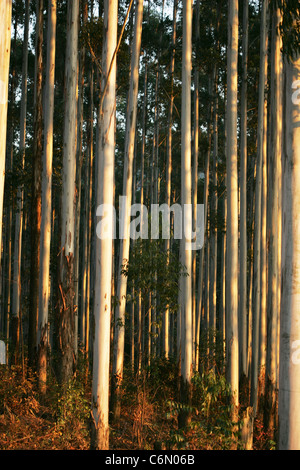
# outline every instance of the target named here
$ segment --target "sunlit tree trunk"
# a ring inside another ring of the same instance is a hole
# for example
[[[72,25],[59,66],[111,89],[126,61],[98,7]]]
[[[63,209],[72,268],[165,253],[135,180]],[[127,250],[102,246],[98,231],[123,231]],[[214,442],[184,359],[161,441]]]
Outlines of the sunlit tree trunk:
[[[74,305],[74,259],[75,237],[75,194],[77,117],[77,54],[79,0],[69,0],[67,15],[67,37],[65,71],[65,105],[63,147],[62,189],[61,202],[61,236],[60,241],[58,298],[59,298],[57,314],[58,328],[58,374],[60,383],[67,383],[72,377],[76,358],[74,356],[74,334],[75,328]]]
[[[107,237],[95,238],[96,248],[95,256],[96,260],[95,264],[94,319],[95,323],[94,338],[92,393],[91,414],[92,418],[91,431],[91,445],[93,449],[105,450],[109,449],[109,376],[111,303],[113,248],[113,214],[109,213],[107,219]],[[102,52],[102,70],[101,97],[98,122],[99,129],[98,134],[97,159],[98,159],[96,182],[96,207],[106,203],[112,210],[114,199],[114,168],[115,134],[116,88],[116,58],[115,51],[117,43],[118,9],[118,0],[104,0],[104,32]]]
[[[277,350],[278,326],[279,317],[278,314],[278,281],[279,277],[278,268],[278,224],[279,208],[278,204],[279,198],[279,160],[281,152],[281,129],[282,125],[281,110],[281,38],[277,30],[279,24],[281,20],[280,10],[276,9],[273,14],[272,23],[271,66],[271,82],[270,86],[271,98],[270,107],[271,105],[271,139],[269,169],[268,174],[270,178],[270,184],[268,184],[268,214],[269,218],[268,241],[269,248],[268,255],[269,264],[268,269],[268,294],[267,317],[267,339],[266,389],[265,416],[265,423],[266,429],[273,429],[276,423],[276,397],[278,357]]]
[[[182,208],[192,208],[191,192],[192,188],[191,153],[191,74],[192,64],[191,60],[192,50],[192,4],[191,0],[184,0],[183,5],[183,38],[182,61],[182,77],[181,140],[181,200]],[[191,242],[192,228],[192,209],[184,219],[181,247],[182,263],[186,268],[186,273],[189,275],[183,277],[181,281],[182,288],[181,301],[181,372],[180,395],[182,404],[189,404],[191,397],[192,355],[192,249],[187,245]],[[179,425],[184,426],[187,424],[189,417],[187,412],[184,411],[179,414]]]
[[[284,140],[282,158],[282,211],[284,215],[282,219],[282,278],[280,334],[280,364],[279,387],[279,450],[300,450],[300,409],[299,405],[300,387],[300,375],[299,371],[300,355],[300,326],[299,322],[300,300],[300,195],[299,191],[300,179],[300,102],[299,95],[300,58],[299,53],[291,61],[285,60],[284,67]]]
[[[3,207],[4,181],[5,179],[5,164],[6,146],[7,124],[8,91],[10,55],[11,41],[11,24],[12,2],[11,0],[4,1],[6,2],[1,2],[0,7],[1,26],[0,27],[0,124],[2,131],[0,139],[0,227],[2,227]],[[0,248],[2,245],[2,230],[0,230]]]
[[[227,124],[226,136],[227,140],[226,146],[227,158],[227,231],[226,240],[227,244],[226,275],[226,300],[228,319],[227,342],[227,353],[228,381],[231,387],[233,406],[233,421],[237,420],[237,410],[239,401],[239,359],[238,336],[238,179],[237,156],[237,84],[238,42],[238,0],[229,0],[228,28],[227,91],[227,110],[226,112]]]
[[[42,168],[42,159],[43,141],[42,137],[43,131],[43,103],[42,88],[43,72],[42,74],[43,58],[42,50],[43,42],[43,0],[36,0],[36,34],[35,57],[35,75],[34,98],[34,139],[32,165],[31,213],[31,240],[30,255],[31,259],[30,270],[29,312],[28,339],[28,359],[31,366],[35,365],[36,361],[37,326],[38,322],[39,277],[40,257],[40,236],[41,214],[41,190]]]
[[[118,301],[116,306],[115,317],[114,352],[113,369],[112,394],[113,398],[112,402],[114,419],[117,419],[120,414],[120,403],[119,388],[122,382],[124,355],[125,327],[125,315],[127,288],[127,276],[122,274],[122,266],[129,261],[130,235],[130,212],[132,197],[132,190],[133,164],[135,140],[137,105],[138,86],[139,78],[139,64],[142,30],[143,8],[143,0],[136,0],[136,10],[134,36],[133,42],[129,93],[126,135],[125,144],[125,157],[123,179],[123,194],[126,198],[124,208],[124,220],[120,222],[122,226],[122,236],[120,244],[117,290],[117,297]]]
[[[49,343],[48,332],[48,315],[50,288],[49,276],[50,268],[51,225],[52,211],[52,171],[53,149],[53,129],[54,95],[55,60],[56,44],[56,0],[50,0],[48,6],[47,57],[45,95],[44,128],[43,174],[42,181],[42,202],[40,252],[41,256],[39,290],[39,308],[38,329],[37,342],[38,360],[37,364],[40,389],[44,393],[46,389],[47,367],[47,351]]]

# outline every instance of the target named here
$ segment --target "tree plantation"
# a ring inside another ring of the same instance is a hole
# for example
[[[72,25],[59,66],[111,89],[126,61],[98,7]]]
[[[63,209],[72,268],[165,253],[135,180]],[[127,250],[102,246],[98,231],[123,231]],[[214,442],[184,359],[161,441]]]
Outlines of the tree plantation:
[[[0,247],[0,449],[65,450],[69,449],[118,450],[300,450],[300,6],[298,0],[35,0],[0,0]],[[124,463],[121,457],[112,456],[109,463]]]

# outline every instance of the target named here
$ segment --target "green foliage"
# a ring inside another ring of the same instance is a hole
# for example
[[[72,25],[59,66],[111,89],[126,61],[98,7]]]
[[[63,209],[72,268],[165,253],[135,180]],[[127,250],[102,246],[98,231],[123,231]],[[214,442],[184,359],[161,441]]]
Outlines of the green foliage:
[[[134,282],[135,292],[141,291],[143,302],[146,302],[150,293],[152,294],[152,299],[155,300],[159,299],[159,308],[162,311],[169,307],[170,312],[176,312],[178,307],[178,282],[180,274],[184,274],[184,268],[179,262],[176,256],[169,251],[169,255],[158,240],[143,240],[139,239],[133,244],[129,262],[123,265],[122,273],[128,277],[128,284],[130,288]]]

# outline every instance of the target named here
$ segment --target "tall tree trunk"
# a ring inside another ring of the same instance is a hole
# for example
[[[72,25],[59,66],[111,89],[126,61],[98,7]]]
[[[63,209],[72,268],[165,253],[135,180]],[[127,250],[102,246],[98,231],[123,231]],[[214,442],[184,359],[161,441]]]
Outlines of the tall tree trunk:
[[[299,83],[300,69],[300,57],[298,53],[292,61],[285,60],[284,81],[284,140],[282,158],[283,177],[282,182],[282,209],[284,215],[282,219],[282,286],[280,326],[280,365],[279,388],[279,450],[300,450],[300,435],[299,431],[300,415],[299,399],[300,389],[299,359],[300,341],[299,313],[300,309],[300,195],[299,191],[300,179],[300,129],[299,125],[300,117]]]
[[[260,42],[260,65],[259,88],[258,119],[257,154],[256,179],[255,200],[255,214],[254,237],[254,244],[253,301],[253,328],[252,339],[251,396],[251,404],[255,416],[257,409],[258,389],[258,377],[259,373],[258,369],[259,353],[259,328],[261,317],[261,291],[262,286],[261,271],[261,251],[262,229],[262,194],[263,174],[262,176],[263,164],[264,141],[265,131],[264,127],[265,121],[265,90],[266,72],[265,65],[267,54],[267,12],[268,4],[266,0],[262,4],[261,17]]]
[[[15,224],[14,255],[13,270],[13,285],[12,308],[12,332],[14,355],[14,361],[18,363],[20,315],[21,291],[21,262],[23,221],[24,189],[22,185],[18,187],[17,194],[17,210]],[[21,167],[24,171],[25,159],[26,129],[27,97],[27,82],[28,60],[28,47],[29,25],[29,1],[26,1],[25,8],[24,28],[23,51],[22,80],[22,93],[20,119],[20,138],[19,145],[21,160]]]
[[[279,316],[278,315],[278,220],[279,209],[278,205],[279,183],[279,160],[281,152],[281,129],[282,125],[281,110],[281,38],[277,29],[281,20],[280,10],[276,9],[273,13],[272,24],[271,69],[271,141],[269,169],[270,183],[268,186],[269,191],[268,202],[269,222],[268,237],[269,250],[268,257],[269,261],[268,272],[268,294],[267,317],[267,328],[268,332],[266,382],[265,425],[267,429],[273,429],[276,424],[276,398],[277,376],[277,366],[278,358],[277,349],[278,327]]]
[[[228,381],[231,387],[233,406],[233,421],[237,420],[237,412],[239,400],[239,359],[238,336],[238,180],[237,157],[237,86],[238,40],[238,0],[229,0],[228,32],[227,87],[227,109],[226,113],[227,123],[227,142],[226,146],[227,158],[227,234],[226,239],[227,245],[226,288],[226,300],[228,319],[227,353],[228,375]]]
[[[4,181],[5,181],[5,164],[6,146],[7,124],[8,93],[9,73],[11,38],[11,24],[12,4],[12,0],[8,0],[4,2],[1,2],[0,9],[1,24],[0,29],[0,125],[3,133],[0,140],[0,227],[2,227],[3,209]],[[2,230],[0,230],[0,248],[2,245]]]
[[[74,355],[74,306],[74,260],[75,238],[75,204],[76,198],[75,193],[76,161],[77,95],[77,54],[78,34],[79,0],[69,0],[67,14],[67,34],[65,76],[65,103],[63,147],[62,189],[61,202],[61,236],[60,241],[58,293],[59,299],[57,312],[58,340],[58,378],[61,383],[66,383],[71,379],[76,359]]]
[[[45,95],[44,130],[43,169],[42,188],[41,225],[40,252],[40,257],[41,261],[40,266],[39,295],[39,309],[37,347],[38,357],[37,365],[40,390],[45,393],[46,389],[47,369],[47,353],[49,345],[48,330],[48,315],[50,292],[49,293],[50,285],[49,279],[50,269],[51,223],[52,213],[52,172],[53,150],[53,129],[54,95],[55,62],[56,42],[56,0],[50,0],[48,6],[47,56]]]
[[[176,34],[176,21],[178,0],[174,0],[173,11],[172,45],[171,58],[170,71],[171,87],[169,108],[167,142],[167,155],[166,178],[166,203],[170,208],[171,204],[171,186],[172,164],[172,129],[173,119],[174,97],[173,85],[174,78],[175,56]],[[163,315],[163,353],[166,358],[168,358],[170,353],[169,342],[169,326],[170,314],[168,306]],[[165,248],[167,255],[167,263],[169,263],[170,247],[170,240],[168,237],[165,241]]]
[[[242,46],[243,60],[241,100],[241,122],[240,167],[240,282],[239,286],[240,292],[239,309],[240,331],[240,378],[243,380],[247,375],[247,157],[247,126],[247,91],[248,69],[248,32],[249,0],[243,0],[243,31]]]
[[[76,189],[77,187],[76,196],[77,200],[76,205],[76,219],[75,242],[75,253],[74,257],[75,269],[74,279],[75,285],[75,295],[74,302],[76,307],[75,316],[75,330],[74,347],[76,352],[78,340],[79,318],[78,319],[79,309],[79,262],[80,232],[81,198],[81,191],[82,183],[81,179],[82,171],[83,153],[82,149],[83,143],[83,106],[85,82],[85,62],[86,52],[84,44],[82,44],[79,55],[79,66],[78,89],[78,115],[77,122],[78,126],[77,133],[76,174]],[[82,7],[82,27],[84,28],[86,24],[88,16],[88,5],[87,0],[84,0]],[[82,324],[82,316],[81,318],[80,339],[81,344],[85,345],[85,325]]]
[[[109,449],[109,381],[110,335],[111,305],[113,237],[113,213],[108,213],[108,224],[107,237],[96,238],[96,259],[94,305],[94,319],[95,323],[94,344],[91,413],[92,417],[91,448],[105,450]],[[98,174],[96,178],[96,206],[107,204],[108,212],[113,210],[114,194],[114,168],[115,134],[116,81],[116,57],[115,53],[117,42],[118,10],[118,0],[104,0],[104,33],[102,53],[102,69],[101,98],[98,123],[99,128],[97,154],[98,163],[97,168]]]
[[[34,117],[34,146],[33,151],[32,174],[31,214],[31,253],[30,276],[29,307],[28,357],[29,365],[34,366],[36,362],[36,351],[37,335],[38,313],[39,284],[40,246],[41,203],[41,186],[42,164],[42,143],[43,121],[42,98],[42,73],[43,59],[42,55],[43,35],[43,0],[36,0],[36,31],[35,62]]]
[[[182,78],[181,139],[181,200],[182,208],[192,208],[191,192],[192,188],[191,153],[191,74],[192,64],[191,60],[192,50],[192,4],[191,0],[184,0],[183,5],[183,37],[182,60]],[[181,314],[181,371],[180,396],[182,404],[189,404],[191,396],[192,354],[192,252],[190,245],[192,236],[192,209],[184,218],[183,230],[181,244],[182,263],[186,268],[187,276],[182,277]],[[187,411],[182,411],[179,415],[179,425],[184,426],[188,423],[189,417]]]
[[[122,274],[122,266],[129,261],[130,235],[130,213],[132,197],[132,184],[133,164],[135,140],[137,105],[137,101],[139,74],[139,64],[142,29],[143,7],[143,0],[136,0],[136,13],[131,66],[130,85],[126,129],[124,173],[123,174],[123,194],[126,198],[124,208],[124,218],[121,222],[122,226],[122,237],[120,241],[120,245],[117,288],[117,303],[115,315],[114,357],[113,366],[112,397],[113,414],[114,419],[118,419],[120,414],[120,387],[122,382],[123,372],[124,352],[125,330],[125,316],[127,285],[127,276]]]

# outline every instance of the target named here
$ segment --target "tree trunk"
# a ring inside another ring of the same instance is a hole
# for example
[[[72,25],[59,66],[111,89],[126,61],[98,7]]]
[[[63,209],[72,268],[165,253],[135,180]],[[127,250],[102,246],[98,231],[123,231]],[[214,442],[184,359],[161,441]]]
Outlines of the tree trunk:
[[[19,360],[17,359],[19,347],[19,333],[21,293],[21,263],[23,216],[24,192],[23,186],[19,186],[17,192],[17,199],[16,203],[17,207],[15,226],[14,252],[13,273],[13,285],[12,308],[12,326],[13,348],[15,352],[15,356],[14,360],[16,364]],[[21,167],[24,171],[25,159],[26,129],[27,97],[28,51],[29,19],[29,1],[26,1],[25,9],[24,28],[23,51],[22,80],[22,95],[21,102],[20,125],[20,138],[19,145],[21,160]]]
[[[10,55],[11,41],[11,24],[12,2],[11,0],[4,1],[6,2],[1,2],[0,9],[1,24],[0,29],[0,124],[2,131],[2,135],[0,141],[0,227],[2,227],[3,207],[4,184],[5,176],[5,164],[6,146],[7,124],[8,91]],[[2,230],[0,230],[0,248],[2,245]]]
[[[47,354],[49,345],[48,330],[48,314],[50,291],[49,293],[50,285],[49,279],[50,269],[51,223],[52,213],[52,172],[53,150],[53,128],[54,94],[55,61],[56,43],[56,0],[50,0],[48,6],[47,58],[45,94],[44,135],[43,168],[42,189],[41,223],[40,256],[41,254],[39,289],[39,308],[38,329],[37,344],[38,360],[37,364],[40,390],[45,393],[46,389],[47,367]]]
[[[36,25],[35,68],[34,127],[34,143],[32,169],[31,219],[31,253],[30,276],[29,309],[28,354],[29,365],[34,366],[36,362],[36,351],[37,335],[38,313],[39,283],[40,247],[41,202],[42,152],[43,113],[42,106],[42,72],[43,60],[42,56],[43,34],[43,0],[36,0],[36,13],[37,21]]]
[[[173,13],[172,45],[170,71],[171,87],[169,108],[167,142],[167,155],[166,178],[166,203],[170,208],[171,204],[171,186],[172,164],[172,128],[173,118],[174,96],[173,88],[175,59],[176,31],[176,21],[178,0],[174,0]],[[166,358],[168,358],[170,353],[169,334],[169,329],[170,313],[168,307],[163,314],[163,353]],[[165,241],[165,249],[167,253],[167,263],[169,263],[170,240],[168,237]]]
[[[226,240],[227,244],[226,289],[226,300],[228,319],[227,353],[228,375],[228,381],[231,387],[233,406],[233,421],[237,420],[237,410],[239,401],[239,371],[238,324],[238,183],[237,154],[237,73],[238,51],[238,0],[230,0],[229,5],[227,77],[227,109],[226,113],[227,123],[227,142],[226,146],[227,158],[227,231]]]
[[[120,241],[119,263],[118,270],[117,297],[118,301],[116,306],[115,319],[114,353],[112,389],[112,410],[114,419],[118,419],[120,414],[120,397],[119,393],[123,375],[124,350],[125,332],[125,316],[127,285],[127,277],[121,273],[123,264],[128,262],[129,258],[130,238],[130,213],[132,197],[132,179],[135,138],[137,107],[137,101],[139,74],[139,63],[141,43],[143,11],[143,0],[136,0],[136,9],[135,26],[132,53],[129,98],[126,128],[125,153],[125,157],[123,179],[123,194],[126,198],[124,208],[124,220],[120,222],[122,225],[122,237]]]
[[[61,201],[61,237],[60,241],[58,293],[59,299],[57,312],[58,330],[58,378],[61,383],[67,383],[72,376],[76,359],[74,355],[74,306],[74,259],[75,237],[75,203],[76,199],[75,192],[76,160],[77,94],[77,54],[79,0],[69,0],[67,15],[67,33],[65,79],[65,104],[63,148],[62,190]]]
[[[252,339],[251,396],[251,405],[253,408],[254,417],[256,415],[258,394],[258,378],[259,372],[258,368],[259,354],[259,336],[261,316],[261,294],[262,290],[261,267],[261,253],[262,231],[262,207],[263,163],[264,141],[265,131],[264,127],[265,121],[265,92],[266,72],[265,65],[267,54],[267,11],[268,5],[266,0],[263,3],[261,13],[261,20],[260,39],[261,43],[260,50],[260,65],[259,88],[258,119],[257,156],[256,178],[255,201],[254,253],[253,292],[253,328]]]
[[[240,244],[240,302],[239,306],[240,334],[240,377],[247,377],[247,156],[247,97],[248,63],[248,32],[249,26],[248,22],[249,10],[249,0],[243,0],[243,33],[242,44],[243,62],[241,100],[241,132],[240,155]]]
[[[113,233],[113,213],[108,213],[108,229],[106,237],[99,237],[95,240],[96,246],[95,256],[96,260],[94,302],[94,319],[95,323],[91,414],[92,418],[91,441],[91,447],[95,449],[108,450],[109,446],[109,380],[110,332],[112,275]],[[96,178],[96,206],[107,204],[108,212],[113,210],[114,194],[114,168],[115,134],[116,81],[116,57],[115,53],[117,42],[118,10],[118,0],[104,0],[104,33],[102,53],[102,69],[101,98],[98,123],[99,128],[97,154],[98,163],[97,168],[98,174]]]
[[[182,61],[182,77],[181,140],[181,200],[182,208],[192,208],[191,192],[192,188],[191,153],[191,74],[192,64],[191,60],[192,48],[192,4],[191,0],[184,0],[183,5],[183,38]],[[189,405],[191,396],[192,357],[192,251],[190,246],[192,235],[192,210],[184,217],[183,232],[181,242],[182,263],[186,268],[187,276],[182,277],[181,314],[181,369],[180,398],[183,405]],[[189,420],[189,414],[184,407],[178,418],[179,427],[185,426]]]
[[[284,215],[282,219],[282,287],[280,333],[280,365],[279,388],[279,450],[300,450],[300,435],[299,431],[300,417],[299,397],[300,391],[299,357],[300,337],[299,315],[300,307],[300,195],[299,191],[300,179],[300,129],[299,125],[300,117],[299,83],[300,69],[300,58],[299,53],[292,61],[285,60],[284,81],[284,139],[282,159],[283,176],[282,181],[282,209]]]
[[[268,234],[269,253],[268,284],[267,328],[268,332],[266,380],[266,391],[265,414],[264,418],[266,429],[273,429],[276,424],[276,397],[278,356],[277,351],[278,325],[278,249],[278,219],[279,209],[278,205],[279,183],[279,160],[281,152],[281,129],[282,125],[281,112],[281,63],[281,39],[278,34],[277,29],[281,19],[280,10],[278,9],[273,12],[272,25],[271,66],[271,141],[269,169],[270,183],[268,186],[269,191],[268,200],[269,225]]]

